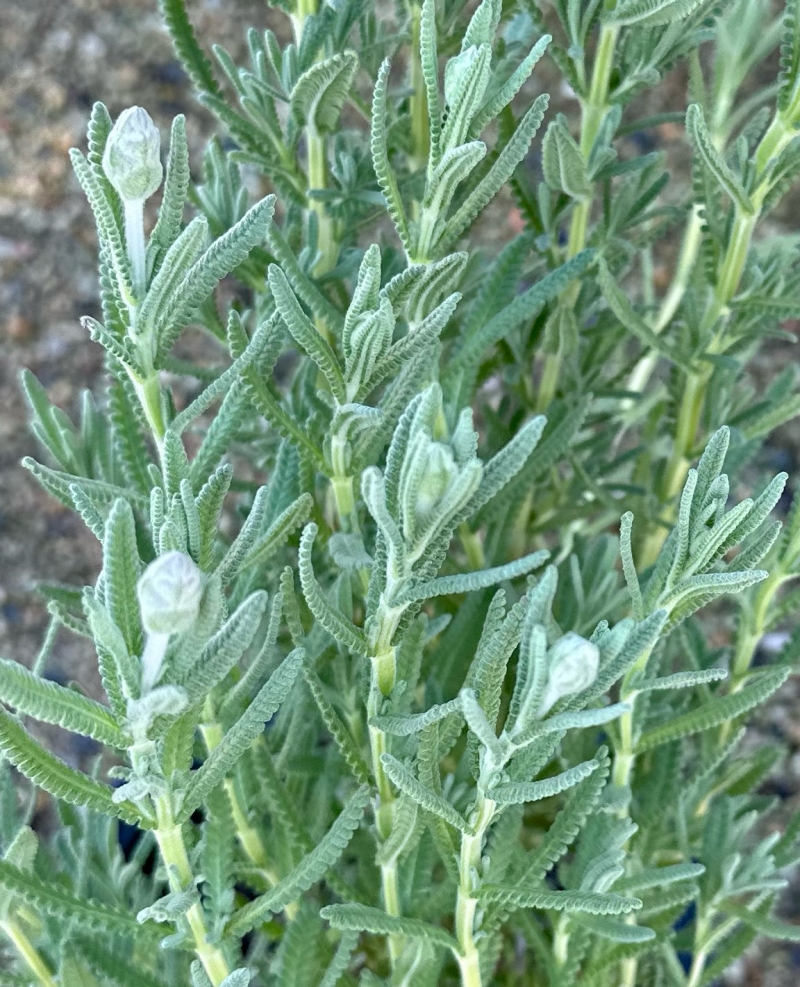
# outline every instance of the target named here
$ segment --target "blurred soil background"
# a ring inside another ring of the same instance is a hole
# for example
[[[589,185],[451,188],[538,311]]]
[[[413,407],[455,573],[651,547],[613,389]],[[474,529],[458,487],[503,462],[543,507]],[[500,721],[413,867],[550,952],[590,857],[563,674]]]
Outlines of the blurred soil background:
[[[0,400],[0,655],[30,664],[39,648],[47,625],[47,612],[34,587],[40,579],[81,585],[94,582],[101,566],[100,547],[78,517],[47,496],[19,463],[24,455],[42,455],[27,427],[26,411],[19,384],[19,370],[29,366],[54,400],[77,421],[82,390],[87,387],[103,399],[102,353],[79,326],[81,315],[99,317],[94,230],[90,210],[69,166],[68,149],[85,146],[85,128],[93,101],[103,100],[114,117],[131,103],[146,107],[165,136],[173,116],[185,112],[193,172],[197,177],[204,143],[216,130],[213,119],[194,101],[190,85],[175,58],[155,0],[1,0],[0,5]],[[790,750],[783,768],[765,793],[779,797],[783,818],[800,803],[800,684],[790,681],[752,729],[749,744],[782,743]],[[207,49],[214,42],[223,44],[237,61],[245,53],[245,29],[271,27],[283,37],[288,19],[261,0],[195,0],[188,6],[200,39]],[[724,983],[752,987],[795,987],[800,981],[800,948],[768,943],[753,949]],[[59,681],[77,680],[90,694],[101,695],[93,653],[85,640],[60,630],[47,671]],[[800,486],[800,421],[778,430],[759,465],[766,471],[788,470],[793,487]],[[667,123],[653,133],[632,135],[631,152],[664,149],[686,176],[687,153],[681,126]],[[686,75],[682,67],[642,100],[641,115],[685,107]],[[548,118],[561,109],[575,119],[576,103],[547,59],[534,75],[532,95],[547,89],[553,97]],[[761,387],[798,354],[786,341],[765,346],[752,368],[754,382]],[[479,236],[488,245],[520,224],[509,197],[500,196]],[[800,193],[794,192],[764,227],[764,233],[797,233]],[[65,760],[86,768],[96,751],[91,745],[68,746],[65,735],[54,729],[45,735]],[[786,918],[800,920],[800,879],[786,893]],[[655,273],[665,286],[677,243],[667,246]],[[778,65],[775,59],[752,84],[772,82]],[[530,168],[538,167],[535,150],[529,158]],[[784,327],[800,333],[800,322]]]

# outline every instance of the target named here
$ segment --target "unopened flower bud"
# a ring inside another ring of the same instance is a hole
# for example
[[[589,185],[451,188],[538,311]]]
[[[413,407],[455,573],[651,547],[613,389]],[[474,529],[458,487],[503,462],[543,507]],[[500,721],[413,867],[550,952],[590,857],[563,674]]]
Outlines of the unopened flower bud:
[[[103,158],[103,168],[108,178],[123,200],[145,200],[159,188],[164,174],[160,158],[160,134],[147,111],[140,107],[131,107],[121,113],[108,137]]]
[[[417,494],[416,509],[416,515],[418,519],[422,520],[428,517],[444,495],[450,484],[456,477],[458,471],[451,448],[439,442],[431,442],[421,453],[426,459],[424,470]]]
[[[599,651],[595,644],[573,632],[569,632],[556,642],[550,650],[548,665],[549,669],[547,685],[537,715],[542,718],[560,698],[566,696],[576,694],[589,687],[597,677],[599,662]]]
[[[178,551],[173,551],[162,556],[150,564],[140,578],[137,587],[143,625],[148,634],[176,634],[188,630],[197,618],[204,587],[203,573],[189,556]]]

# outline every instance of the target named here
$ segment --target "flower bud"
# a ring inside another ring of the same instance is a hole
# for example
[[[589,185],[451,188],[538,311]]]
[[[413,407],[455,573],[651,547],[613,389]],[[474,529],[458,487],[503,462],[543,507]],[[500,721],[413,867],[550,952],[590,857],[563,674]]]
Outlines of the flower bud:
[[[548,656],[549,671],[547,685],[537,715],[542,718],[560,698],[578,693],[589,687],[597,677],[599,662],[599,651],[595,644],[573,632],[569,632],[553,645]]]
[[[143,625],[149,634],[175,634],[188,630],[197,618],[204,587],[203,573],[189,556],[178,551],[172,551],[160,557],[150,564],[140,578],[137,587]]]
[[[131,107],[121,113],[108,137],[103,158],[103,168],[108,178],[123,200],[145,200],[159,188],[164,174],[160,158],[160,134],[147,111],[140,107]]]
[[[458,471],[452,451],[448,446],[438,442],[432,442],[419,453],[425,458],[424,470],[418,489],[416,503],[416,517],[421,522],[428,518],[451,484],[456,478]]]

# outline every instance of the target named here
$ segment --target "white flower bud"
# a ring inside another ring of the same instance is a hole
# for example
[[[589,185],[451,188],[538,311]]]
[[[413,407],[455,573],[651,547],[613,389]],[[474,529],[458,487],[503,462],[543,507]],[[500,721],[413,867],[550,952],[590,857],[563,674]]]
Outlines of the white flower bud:
[[[573,632],[569,632],[553,645],[548,656],[549,671],[547,685],[537,715],[541,719],[560,698],[578,693],[589,687],[597,677],[599,662],[599,650],[593,643]]]
[[[140,107],[131,107],[121,113],[108,137],[103,158],[103,168],[108,178],[123,200],[133,200],[144,201],[158,189],[162,181],[163,170],[160,158],[160,134],[147,111]]]
[[[188,630],[197,618],[204,587],[203,574],[191,558],[184,553],[173,551],[162,556],[150,564],[140,578],[137,587],[143,625],[148,634],[176,634]]]

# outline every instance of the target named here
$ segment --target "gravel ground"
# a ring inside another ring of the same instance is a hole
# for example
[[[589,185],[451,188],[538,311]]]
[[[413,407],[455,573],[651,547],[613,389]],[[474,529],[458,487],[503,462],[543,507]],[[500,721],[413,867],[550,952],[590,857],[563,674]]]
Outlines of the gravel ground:
[[[78,518],[50,499],[18,464],[23,455],[38,453],[28,429],[17,377],[22,366],[32,368],[55,402],[74,417],[78,412],[81,389],[101,387],[102,353],[80,329],[79,316],[98,315],[94,234],[88,207],[68,165],[67,151],[73,145],[83,146],[86,122],[93,101],[103,100],[114,116],[133,101],[145,106],[165,133],[174,114],[185,111],[193,165],[197,166],[204,141],[213,130],[213,121],[193,102],[190,87],[174,57],[154,0],[1,0],[0,11],[0,249],[0,654],[30,664],[40,644],[47,616],[33,589],[38,578],[82,584],[94,582],[101,563],[99,547]],[[800,683],[790,682],[763,715],[752,736],[754,743],[784,742],[791,749],[785,771],[774,783],[786,809],[800,805],[800,732],[796,712],[800,705]],[[263,27],[276,16],[262,0],[200,0],[190,6],[201,39],[222,42],[235,57],[242,50],[246,26]],[[789,987],[799,982],[800,950],[766,943],[734,970],[727,983],[752,987]],[[58,635],[50,664],[54,677],[79,680],[88,691],[99,692],[92,656],[83,640],[63,632]],[[788,425],[775,437],[770,454],[776,469],[793,469],[798,460],[800,429]],[[758,358],[754,374],[761,383],[794,356],[787,344],[771,344]],[[71,763],[85,764],[93,751],[85,746],[69,746],[56,730],[48,738]],[[677,73],[666,91],[681,103],[686,80]],[[666,127],[659,134],[662,144],[679,144],[680,129]],[[782,209],[787,226],[797,214],[797,196]],[[800,901],[800,880],[786,896],[787,904]],[[563,88],[554,104],[569,102]],[[786,914],[800,916],[797,903]]]

